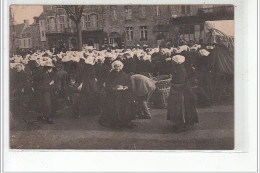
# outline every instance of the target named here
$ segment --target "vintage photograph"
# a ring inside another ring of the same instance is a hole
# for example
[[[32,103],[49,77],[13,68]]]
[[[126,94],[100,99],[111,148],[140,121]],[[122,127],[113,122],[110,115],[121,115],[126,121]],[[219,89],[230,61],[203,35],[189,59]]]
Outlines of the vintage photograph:
[[[234,144],[234,35],[234,6],[225,4],[221,5],[202,4],[198,5],[187,4],[149,5],[123,5],[116,4],[108,5],[11,5],[9,9],[9,120],[10,128],[9,145],[10,149],[39,149],[106,150],[234,150]]]

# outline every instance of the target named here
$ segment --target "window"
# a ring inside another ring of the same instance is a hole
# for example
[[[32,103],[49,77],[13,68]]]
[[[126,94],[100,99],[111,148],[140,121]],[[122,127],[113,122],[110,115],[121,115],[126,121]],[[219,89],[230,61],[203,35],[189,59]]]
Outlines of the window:
[[[117,20],[117,9],[116,8],[118,7],[114,6],[111,6],[111,16],[113,20]]]
[[[176,9],[176,7],[172,5],[171,7],[170,5],[170,10],[171,16],[176,15],[177,14]]]
[[[57,18],[54,18],[54,22],[53,20],[54,24],[53,22],[54,27],[54,31],[57,31],[57,26],[58,28],[57,23],[58,23]]]
[[[59,19],[58,23],[59,21],[59,30],[63,31],[65,28],[65,16],[59,16],[58,20]]]
[[[181,8],[181,14],[185,14],[186,9],[185,11],[185,5],[182,5]]]
[[[56,20],[57,19],[53,17],[49,19],[48,20],[48,30],[51,31],[56,31],[57,29]]]
[[[147,40],[147,26],[141,26],[140,29],[140,36],[141,40]]]
[[[52,21],[53,20],[49,19],[47,21],[47,30],[50,31],[51,31],[52,25]]]
[[[156,16],[160,16],[161,14],[160,7],[158,6],[157,5],[155,9],[156,13]]]
[[[42,37],[44,37],[44,31],[42,31]]]
[[[85,22],[86,24],[85,19],[87,17],[83,16],[82,16],[81,20],[81,24],[82,28],[86,28]]]
[[[30,45],[30,39],[28,39],[28,45]]]
[[[128,41],[132,41],[133,39],[133,27],[127,27],[126,30],[126,40]]]
[[[48,31],[52,30],[51,29],[51,19],[48,19],[48,23],[47,28],[48,26]]]
[[[19,40],[19,46],[21,46],[21,40]]]
[[[26,42],[24,38],[24,48],[26,46]]]
[[[48,32],[49,30],[49,20],[46,20],[45,30],[46,29]]]
[[[99,16],[96,14],[89,14],[91,15],[87,15],[86,21],[86,25],[88,29],[89,28],[95,29],[99,27]]]
[[[60,15],[65,13],[63,8],[57,8],[57,14]]]
[[[125,19],[127,20],[131,20],[132,16],[132,10],[130,6],[126,6],[125,9],[126,18]]]
[[[180,32],[180,37],[181,39],[185,39],[187,41],[194,40],[195,34],[195,25],[181,25],[180,27],[179,34]]]
[[[187,5],[186,8],[186,13],[189,14],[191,13],[191,9],[189,5]]]
[[[191,7],[188,5],[184,6],[186,5],[182,5],[181,8],[181,14],[190,14],[191,12]]]
[[[96,15],[96,21],[95,21],[97,29],[99,26],[99,17],[100,16]]]
[[[145,6],[141,6],[143,7],[140,7],[140,18],[145,18],[146,16],[146,11]]]
[[[86,27],[89,28],[90,28],[90,15],[87,15],[86,20]]]

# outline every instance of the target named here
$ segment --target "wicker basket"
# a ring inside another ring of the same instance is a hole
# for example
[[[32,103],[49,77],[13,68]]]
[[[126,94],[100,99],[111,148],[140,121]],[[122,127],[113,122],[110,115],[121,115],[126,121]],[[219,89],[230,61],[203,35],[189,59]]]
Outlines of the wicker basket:
[[[168,107],[167,106],[168,100],[170,89],[171,83],[170,83],[172,78],[171,75],[163,75],[153,78],[155,80],[156,90],[153,95],[153,98],[154,108],[160,108],[160,109]]]
[[[154,108],[157,108],[162,109],[167,108],[169,94],[170,92],[170,88],[166,88],[164,89],[159,89],[154,92],[153,102]]]
[[[156,82],[155,84],[158,89],[163,89],[168,88],[170,87],[170,83],[172,79],[171,75],[160,75],[162,76],[155,77],[152,79]]]

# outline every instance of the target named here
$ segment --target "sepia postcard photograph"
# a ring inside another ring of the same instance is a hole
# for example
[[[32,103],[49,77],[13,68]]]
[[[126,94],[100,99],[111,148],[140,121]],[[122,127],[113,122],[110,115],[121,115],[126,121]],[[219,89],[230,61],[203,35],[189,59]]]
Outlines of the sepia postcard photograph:
[[[152,4],[68,5],[20,5],[9,5],[9,58],[9,80],[9,149],[40,149],[55,150],[59,149],[78,150],[142,150],[234,150],[235,146],[234,123],[235,116],[234,111],[234,69],[235,56],[234,5],[222,4]]]

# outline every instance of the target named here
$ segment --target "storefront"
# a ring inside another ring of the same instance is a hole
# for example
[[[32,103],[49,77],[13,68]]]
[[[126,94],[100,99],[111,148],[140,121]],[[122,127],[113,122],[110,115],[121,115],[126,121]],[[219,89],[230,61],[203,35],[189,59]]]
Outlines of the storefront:
[[[169,25],[157,25],[153,27],[153,32],[155,36],[157,46],[165,46],[166,44],[169,40]]]
[[[63,50],[67,50],[66,51],[74,48],[75,47],[76,47],[77,40],[76,38],[76,34],[68,33],[46,33],[48,49],[53,50],[54,47],[58,52]]]
[[[221,6],[220,10],[217,8],[209,8],[212,9],[212,12],[205,12],[206,9],[200,9],[197,15],[195,16],[186,16],[182,17],[172,18],[170,22],[171,25],[170,36],[175,42],[176,45],[181,44],[180,42],[184,42],[193,44],[194,43],[199,43],[201,44],[205,42],[206,36],[204,32],[204,27],[205,21],[209,21],[228,20],[232,20],[234,19],[234,15],[233,11],[228,8],[234,8],[232,7],[228,7],[222,8]]]
[[[122,47],[122,39],[119,33],[117,32],[113,32],[109,34],[109,45],[113,47],[111,48],[117,48],[121,49]]]
[[[100,50],[102,46],[104,43],[104,35],[103,30],[96,30],[94,31],[82,31],[82,44],[86,46],[92,46],[98,50]]]
[[[189,43],[193,44],[194,43],[198,43],[203,42],[204,38],[204,19],[197,16],[186,16],[188,17],[183,17],[175,18],[171,20],[172,28],[170,32],[172,32],[171,35],[174,36],[174,44],[176,44]]]

